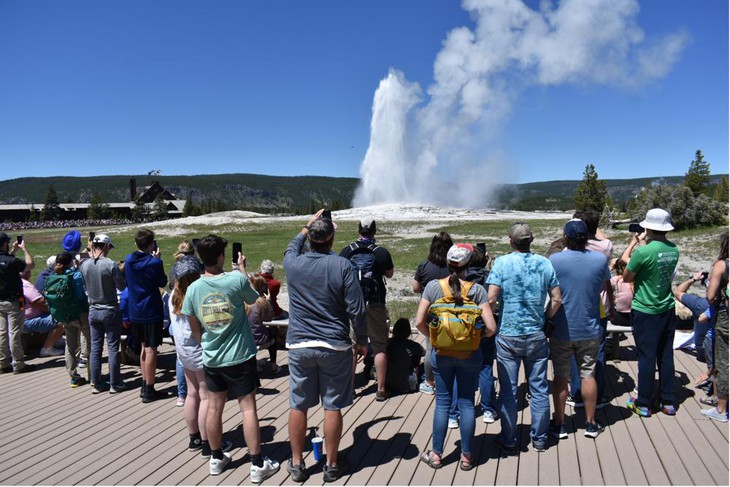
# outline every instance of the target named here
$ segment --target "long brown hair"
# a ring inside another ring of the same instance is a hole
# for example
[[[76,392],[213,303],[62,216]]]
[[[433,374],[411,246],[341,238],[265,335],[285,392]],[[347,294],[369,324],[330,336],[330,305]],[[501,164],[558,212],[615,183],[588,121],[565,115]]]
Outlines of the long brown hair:
[[[251,305],[246,304],[246,309],[247,313],[250,312],[250,309],[255,306],[258,314],[262,322],[272,321],[273,317],[273,308],[266,296],[267,287],[265,279],[258,274],[254,274],[253,276],[249,277],[249,281],[253,289],[259,294],[259,298]]]
[[[173,308],[172,312],[177,315],[181,314],[181,311],[185,296],[188,288],[192,283],[200,278],[200,274],[188,272],[176,279],[174,288],[172,294],[172,302]]]
[[[461,291],[461,282],[459,276],[460,272],[466,269],[466,266],[459,269],[456,269],[450,266],[449,265],[449,269],[451,273],[448,279],[449,284],[451,291],[453,297],[456,305],[461,306],[463,305],[463,297]]]

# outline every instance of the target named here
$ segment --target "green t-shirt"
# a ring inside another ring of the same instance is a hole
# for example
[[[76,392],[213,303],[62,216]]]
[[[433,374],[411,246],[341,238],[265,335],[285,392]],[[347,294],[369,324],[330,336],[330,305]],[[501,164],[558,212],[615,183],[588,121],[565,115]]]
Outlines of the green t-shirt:
[[[239,272],[231,272],[218,275],[214,277],[202,277],[191,284],[187,291],[182,308],[182,314],[196,317],[202,326],[202,334],[203,364],[208,367],[224,367],[239,364],[255,356],[257,349],[247,318],[244,301],[252,305],[260,295],[252,289],[246,276]]]
[[[638,248],[633,253],[626,269],[636,274],[634,287],[635,293],[632,303],[632,309],[649,314],[659,314],[670,310],[675,306],[671,287],[673,274],[679,258],[679,252],[675,244],[670,242],[652,241],[646,245]]]

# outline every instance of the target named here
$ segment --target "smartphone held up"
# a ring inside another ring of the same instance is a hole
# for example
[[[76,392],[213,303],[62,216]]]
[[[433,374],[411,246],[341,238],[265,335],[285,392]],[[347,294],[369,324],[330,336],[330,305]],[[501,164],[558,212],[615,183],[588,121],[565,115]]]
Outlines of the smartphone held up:
[[[242,254],[242,243],[240,242],[233,242],[232,247],[232,263],[235,264],[238,262],[239,255]]]

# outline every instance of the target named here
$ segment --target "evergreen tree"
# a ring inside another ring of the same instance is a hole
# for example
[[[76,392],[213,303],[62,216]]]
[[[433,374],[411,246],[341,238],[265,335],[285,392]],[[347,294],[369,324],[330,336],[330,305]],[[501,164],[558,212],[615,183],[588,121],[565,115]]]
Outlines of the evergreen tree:
[[[195,215],[196,208],[192,201],[192,198],[190,194],[188,194],[183,209],[183,217],[191,216]]]
[[[60,220],[63,212],[63,211],[59,203],[58,196],[53,186],[49,185],[43,208],[41,211],[41,220],[46,221]]]
[[[605,205],[610,202],[607,189],[604,181],[598,179],[598,175],[593,164],[587,164],[581,181],[576,189],[574,200],[575,210],[587,210],[591,209],[602,213]]]
[[[705,161],[701,151],[697,149],[695,158],[691,163],[688,172],[685,174],[684,185],[690,189],[695,197],[706,193],[709,185],[710,177],[710,166],[709,162]]]
[[[100,219],[107,218],[110,212],[109,209],[109,205],[105,203],[104,199],[102,195],[98,193],[93,193],[87,212],[87,218],[92,219]]]
[[[714,192],[713,199],[720,202],[727,203],[729,197],[728,176],[723,176],[715,187]]]
[[[168,214],[167,203],[163,198],[161,194],[158,194],[154,201],[153,205],[152,216],[151,214],[153,220],[163,220],[168,218]]]
[[[135,222],[139,222],[144,220],[146,216],[147,212],[144,203],[141,202],[138,196],[135,196],[134,201],[134,205],[131,210],[130,219]]]

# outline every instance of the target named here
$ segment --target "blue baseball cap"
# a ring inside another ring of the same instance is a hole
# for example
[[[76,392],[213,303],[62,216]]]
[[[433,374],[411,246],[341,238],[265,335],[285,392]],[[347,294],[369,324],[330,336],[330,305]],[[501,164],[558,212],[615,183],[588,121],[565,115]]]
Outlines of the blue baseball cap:
[[[567,222],[564,227],[564,234],[570,239],[587,238],[588,234],[587,226],[583,220],[575,218]]]
[[[81,247],[81,236],[80,232],[76,230],[72,230],[67,233],[64,237],[62,242],[62,246],[65,251],[70,252],[78,252]]]

